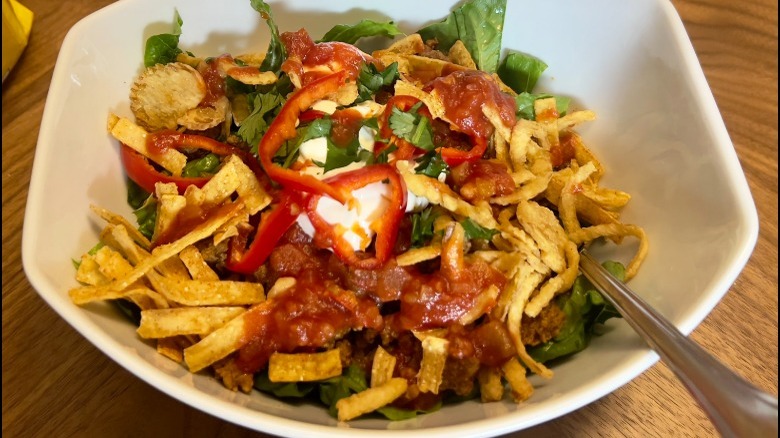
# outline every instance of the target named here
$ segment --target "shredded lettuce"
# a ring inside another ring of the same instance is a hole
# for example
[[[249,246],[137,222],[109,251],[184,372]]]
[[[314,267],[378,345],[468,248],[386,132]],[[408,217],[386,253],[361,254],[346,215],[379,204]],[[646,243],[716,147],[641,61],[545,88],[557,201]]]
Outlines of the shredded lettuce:
[[[146,42],[144,56],[144,66],[149,67],[159,64],[166,64],[175,61],[178,54],[183,52],[178,46],[179,40],[181,33],[181,28],[183,21],[176,9],[174,12],[174,21],[172,33],[168,34],[160,34],[149,37]]]
[[[553,339],[541,345],[527,349],[529,353],[537,362],[546,362],[558,358],[576,353],[587,347],[599,324],[604,324],[608,319],[621,316],[612,305],[606,301],[591,283],[581,274],[575,281],[570,293],[561,295],[554,304],[560,306],[566,316],[566,320],[559,334]],[[625,267],[618,262],[609,261],[602,264],[610,273],[621,281],[625,280]]]
[[[426,26],[418,31],[424,41],[436,40],[438,49],[446,53],[457,40],[461,40],[469,51],[479,69],[492,73],[496,72],[499,64],[503,29],[507,0],[473,0],[452,11],[450,15],[443,21]]]
[[[403,34],[393,21],[382,22],[378,22],[368,19],[364,19],[353,25],[348,25],[340,24],[335,26],[327,32],[319,42],[339,41],[354,45],[360,38],[380,36],[390,38]]]

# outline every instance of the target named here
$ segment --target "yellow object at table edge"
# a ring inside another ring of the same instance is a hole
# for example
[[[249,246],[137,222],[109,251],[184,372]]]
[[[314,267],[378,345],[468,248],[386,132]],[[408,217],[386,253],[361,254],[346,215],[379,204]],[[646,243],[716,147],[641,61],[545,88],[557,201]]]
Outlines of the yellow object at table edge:
[[[16,63],[24,50],[27,44],[33,21],[33,12],[15,0],[3,0],[3,16],[2,20],[3,36],[2,58],[3,82],[10,71]]]

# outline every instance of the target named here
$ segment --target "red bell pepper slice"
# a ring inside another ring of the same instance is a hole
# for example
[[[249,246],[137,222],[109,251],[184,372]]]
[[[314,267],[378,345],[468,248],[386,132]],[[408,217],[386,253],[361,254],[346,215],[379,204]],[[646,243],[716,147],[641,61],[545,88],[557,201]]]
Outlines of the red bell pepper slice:
[[[302,112],[306,111],[315,102],[338,90],[348,78],[348,71],[342,70],[314,81],[294,92],[282,107],[280,112],[270,125],[268,130],[262,138],[258,148],[260,161],[269,177],[289,189],[316,194],[325,194],[341,202],[346,202],[350,195],[312,176],[279,166],[272,161],[273,157],[286,140],[296,137],[296,125]]]
[[[174,131],[164,131],[148,135],[147,142],[152,150],[163,150],[169,147],[178,150],[185,148],[195,148],[205,150],[221,156],[236,155],[251,169],[265,189],[270,189],[270,184],[261,168],[249,152],[204,136],[192,134],[184,134]],[[195,185],[201,188],[211,177],[180,177],[168,175],[158,171],[150,164],[146,157],[129,147],[123,144],[120,151],[123,164],[128,177],[149,193],[153,193],[156,182],[175,183],[180,194],[184,192],[189,185]]]
[[[374,243],[374,257],[364,258],[359,257],[347,240],[337,231],[337,227],[327,222],[315,211],[321,196],[317,195],[309,199],[307,213],[316,233],[315,240],[329,244],[337,256],[348,265],[363,269],[379,269],[392,255],[400,224],[406,209],[407,193],[403,180],[395,168],[387,164],[378,164],[339,174],[327,179],[328,183],[337,188],[352,191],[373,183],[382,181],[388,183],[390,187],[390,193],[388,197],[389,204],[382,217],[372,223],[371,228],[376,232],[376,239]]]
[[[481,159],[487,149],[488,139],[475,135],[470,136],[473,145],[471,149],[465,150],[449,147],[443,147],[439,150],[444,161],[450,166],[456,166],[465,162],[472,162]]]
[[[175,183],[180,194],[184,192],[189,185],[194,185],[201,188],[211,177],[179,177],[167,175],[156,170],[149,162],[146,157],[125,144],[121,144],[120,154],[126,174],[133,181],[144,190],[149,193],[154,193],[156,182],[169,183]]]
[[[285,190],[279,195],[279,201],[268,214],[262,216],[253,240],[247,250],[246,245],[248,235],[240,235],[229,239],[228,255],[226,261],[226,267],[233,272],[248,274],[252,274],[265,262],[280,239],[293,224],[301,213],[305,202],[305,197],[296,192]]]

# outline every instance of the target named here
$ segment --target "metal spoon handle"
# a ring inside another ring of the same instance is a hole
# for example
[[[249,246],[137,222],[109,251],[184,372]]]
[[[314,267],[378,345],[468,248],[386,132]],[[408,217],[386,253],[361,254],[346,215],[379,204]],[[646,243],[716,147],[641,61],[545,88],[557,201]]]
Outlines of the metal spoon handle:
[[[580,270],[591,283],[604,294],[606,299],[612,303],[628,323],[661,357],[688,389],[709,417],[716,428],[723,437],[778,437],[778,399],[756,388],[726,367],[698,345],[685,336],[666,319],[639,297],[624,284],[615,278],[584,250],[580,260]]]

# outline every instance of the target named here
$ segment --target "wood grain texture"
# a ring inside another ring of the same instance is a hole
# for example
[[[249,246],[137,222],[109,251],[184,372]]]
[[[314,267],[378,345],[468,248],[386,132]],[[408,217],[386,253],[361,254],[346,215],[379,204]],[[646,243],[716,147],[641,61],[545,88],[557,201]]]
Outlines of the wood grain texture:
[[[43,108],[58,50],[68,29],[81,18],[106,5],[110,0],[71,0],[66,3],[43,0],[23,0],[36,15],[31,41],[19,64],[3,84],[2,107],[3,142],[2,169],[2,280],[2,347],[3,435],[14,437],[64,436],[93,437],[136,437],[157,436],[254,437],[262,435],[219,420],[168,397],[127,372],[86,341],[46,305],[27,282],[21,263],[21,232],[34,151]],[[692,334],[694,340],[748,380],[776,396],[778,375],[777,162],[778,143],[777,130],[777,1],[736,2],[723,0],[673,0],[689,33],[742,164],[759,211],[760,234],[753,256],[724,299]],[[659,363],[624,387],[598,401],[554,421],[509,436],[515,437],[546,436],[717,436],[709,421],[667,367]]]

